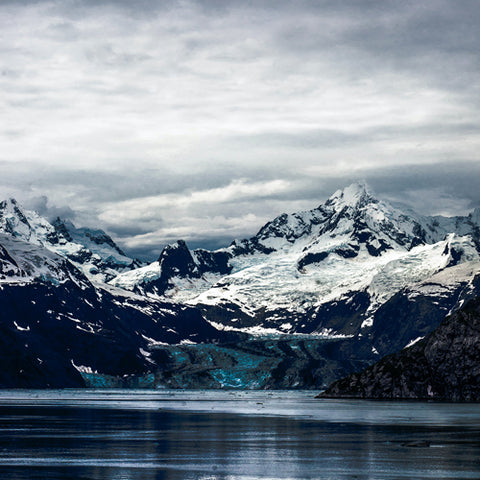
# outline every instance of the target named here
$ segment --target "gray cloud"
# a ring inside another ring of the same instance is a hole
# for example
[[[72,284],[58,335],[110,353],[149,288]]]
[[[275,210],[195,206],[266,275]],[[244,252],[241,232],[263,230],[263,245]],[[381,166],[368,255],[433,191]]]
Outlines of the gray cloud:
[[[279,213],[314,207],[339,187],[363,177],[381,196],[420,204],[425,213],[464,213],[480,203],[478,192],[480,137],[480,59],[480,10],[476,1],[430,0],[415,2],[355,0],[337,2],[304,0],[254,2],[198,0],[172,2],[93,0],[4,1],[0,7],[0,88],[2,92],[0,139],[0,195],[13,195],[51,214],[57,210],[75,216],[76,223],[102,227],[113,233],[127,250],[156,255],[163,244],[182,235],[195,246],[219,246],[238,236],[251,236],[263,223]]]
[[[43,182],[32,187],[29,193],[15,193],[27,206],[52,219],[57,216],[74,219],[76,224],[103,227],[132,255],[151,260],[158,255],[165,244],[183,237],[192,247],[215,248],[228,245],[233,239],[252,236],[266,222],[283,212],[290,212],[313,208],[322,202],[337,189],[360,179],[366,180],[380,197],[392,201],[401,201],[425,214],[463,214],[480,204],[478,181],[480,177],[480,164],[470,162],[452,163],[446,162],[427,165],[417,165],[385,167],[376,166],[337,175],[310,176],[294,169],[273,171],[266,166],[249,172],[246,168],[237,171],[244,176],[239,179],[231,169],[221,175],[193,175],[164,172],[163,178],[151,175],[152,181],[141,171],[113,175],[76,172],[69,182],[69,171],[52,171],[43,177]],[[44,196],[30,198],[34,192],[49,189],[54,193],[54,204],[67,205],[74,202],[79,208],[74,213],[69,206],[62,207],[50,206],[51,201]],[[65,194],[67,187],[69,194],[76,192],[72,198]]]
[[[57,217],[65,220],[75,220],[76,214],[72,208],[68,206],[59,207],[54,205],[49,205],[49,201],[47,195],[43,195],[38,197],[33,197],[25,199],[22,203],[23,206],[28,209],[36,212],[50,221],[54,221]]]

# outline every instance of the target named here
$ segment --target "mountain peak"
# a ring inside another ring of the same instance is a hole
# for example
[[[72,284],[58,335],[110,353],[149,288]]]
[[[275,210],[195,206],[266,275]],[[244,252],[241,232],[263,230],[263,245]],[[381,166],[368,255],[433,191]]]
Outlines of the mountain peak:
[[[19,208],[19,205],[15,198],[11,197],[0,202],[0,209],[3,210],[12,211]]]
[[[39,242],[32,238],[32,228],[27,218],[27,212],[24,211],[14,198],[10,198],[0,202],[0,232],[6,233],[15,237],[38,244]]]
[[[197,277],[200,276],[199,272],[191,253],[184,240],[178,240],[172,244],[166,245],[162,251],[158,260],[159,263],[162,270],[163,275],[184,277],[189,276],[193,276]]]
[[[111,278],[121,271],[139,267],[140,263],[128,258],[109,236],[103,230],[83,228],[76,228],[72,222],[58,217],[51,223],[36,212],[24,209],[14,198],[0,201],[0,232],[29,243],[46,248],[69,259],[86,274],[101,281]]]
[[[343,189],[338,190],[327,200],[326,205],[351,206],[356,206],[361,203],[368,203],[371,201],[376,201],[373,193],[369,186],[364,182],[356,182]]]

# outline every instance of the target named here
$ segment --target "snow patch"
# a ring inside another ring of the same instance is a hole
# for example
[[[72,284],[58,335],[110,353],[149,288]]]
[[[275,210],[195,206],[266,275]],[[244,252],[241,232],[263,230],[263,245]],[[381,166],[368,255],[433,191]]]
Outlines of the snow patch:
[[[80,373],[89,374],[98,374],[98,371],[94,371],[91,367],[87,366],[80,365],[78,366],[74,363],[73,359],[71,359],[71,363],[74,368]]]
[[[405,349],[410,347],[414,345],[420,341],[425,337],[423,335],[422,337],[418,337],[415,339],[409,342],[404,348]]]
[[[15,321],[13,322],[17,330],[22,331],[30,331],[30,326],[24,327],[19,326]]]

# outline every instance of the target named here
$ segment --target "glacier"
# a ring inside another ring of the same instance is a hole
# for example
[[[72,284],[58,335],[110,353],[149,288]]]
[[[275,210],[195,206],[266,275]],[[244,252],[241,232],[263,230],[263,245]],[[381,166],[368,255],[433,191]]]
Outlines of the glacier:
[[[0,202],[0,325],[5,340],[0,360],[6,371],[0,375],[0,384],[19,386],[37,385],[199,388],[318,388],[428,335],[443,319],[480,293],[480,209],[462,217],[424,216],[377,198],[368,186],[359,182],[337,191],[322,204],[308,211],[281,214],[248,239],[234,240],[229,246],[213,251],[202,249],[190,250],[183,240],[165,246],[158,260],[147,265],[126,255],[108,234],[98,229],[80,228],[61,218],[51,222],[24,208],[13,199]],[[10,367],[12,357],[21,362]]]
[[[233,242],[230,246],[211,253],[228,257],[229,273],[214,271],[195,272],[195,251],[191,252],[184,246],[173,245],[162,253],[158,261],[142,268],[119,274],[109,283],[119,287],[169,299],[201,308],[210,322],[218,328],[261,334],[309,333],[339,335],[346,334],[345,330],[326,326],[324,321],[306,330],[305,316],[311,317],[328,305],[351,302],[353,297],[361,293],[368,297],[359,325],[360,330],[372,327],[378,309],[405,288],[424,283],[433,276],[458,264],[465,264],[470,275],[468,279],[462,274],[463,282],[469,283],[480,273],[478,209],[468,216],[454,218],[421,216],[410,210],[406,211],[376,198],[367,185],[358,183],[336,192],[323,204],[312,210],[290,214],[283,214],[267,224],[252,238]],[[171,251],[181,251],[190,258],[190,270],[170,269],[168,276],[162,267]],[[450,283],[458,284],[453,275],[443,275],[443,284],[437,279],[429,294],[441,294],[442,289],[452,290]]]

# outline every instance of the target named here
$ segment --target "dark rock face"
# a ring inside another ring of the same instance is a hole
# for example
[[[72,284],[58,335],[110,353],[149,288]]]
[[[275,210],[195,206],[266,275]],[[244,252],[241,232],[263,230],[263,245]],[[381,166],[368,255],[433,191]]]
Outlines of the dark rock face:
[[[0,244],[0,279],[5,279],[9,277],[18,276],[25,276],[25,272],[23,272],[16,261],[12,258],[7,250]]]
[[[358,335],[361,331],[361,326],[365,318],[365,313],[371,301],[369,293],[362,291],[351,292],[341,301],[334,301],[325,303],[308,312],[308,321],[305,321],[306,329],[314,327],[313,332],[319,332],[329,330],[336,332],[342,335]]]
[[[140,284],[138,290],[143,293],[148,292],[152,292],[158,295],[163,295],[166,291],[175,286],[172,280],[176,277],[196,279],[200,278],[203,274],[208,272],[222,274],[226,275],[230,273],[232,268],[229,264],[231,253],[224,251],[210,251],[202,249],[197,249],[192,252],[189,249],[185,241],[179,239],[177,242],[165,246],[160,255],[158,260],[161,270],[160,276],[154,280],[149,280]]]
[[[148,353],[152,344],[177,344],[183,341],[194,342],[216,342],[233,340],[238,334],[220,332],[206,322],[197,309],[132,295],[125,295],[96,287],[77,269],[67,260],[40,247],[35,247],[28,257],[23,258],[22,269],[4,246],[0,245],[0,374],[0,388],[56,388],[85,386],[81,372],[88,371],[120,378],[149,374],[155,366]],[[30,245],[12,240],[9,245],[17,248]],[[27,259],[35,262],[36,271]]]
[[[24,214],[19,210],[18,205],[15,199],[11,198],[7,201],[7,200],[0,201],[0,215],[4,216],[4,213],[7,209],[9,203],[12,205],[15,212],[17,214],[20,221],[28,226],[28,222]],[[13,230],[10,232],[13,233]],[[9,224],[9,222],[6,223]]]
[[[118,247],[110,236],[103,231],[99,230],[95,231],[89,231],[84,228],[85,236],[89,238],[98,245],[102,245],[104,244],[108,245],[117,251],[121,255],[125,256],[125,253]]]
[[[201,275],[187,246],[183,240],[178,240],[176,243],[166,246],[162,251],[158,260],[162,270],[162,277],[167,279],[174,276],[198,278]]]
[[[58,243],[58,238],[63,238],[69,242],[73,241],[73,240],[67,227],[64,221],[57,217],[53,223],[52,224],[54,228],[57,235],[57,238],[51,238],[50,240],[53,244]]]
[[[302,270],[305,266],[310,265],[315,263],[319,263],[328,257],[329,253],[327,252],[320,252],[318,253],[308,253],[299,259],[297,263],[297,267],[299,271],[303,271]]]
[[[369,334],[376,349],[381,356],[397,352],[403,348],[410,342],[420,337],[424,337],[430,333],[438,326],[448,313],[456,311],[469,300],[480,294],[480,275],[476,275],[468,286],[461,282],[454,288],[444,291],[436,283],[423,283],[424,287],[436,289],[437,293],[433,295],[423,295],[413,289],[405,288],[399,292],[377,310],[374,322]]]
[[[284,238],[291,243],[303,236],[311,234],[313,225],[318,225],[323,217],[323,211],[319,209],[319,210],[315,212],[318,215],[312,215],[308,220],[302,217],[302,215],[296,213],[289,215],[285,213],[280,215],[272,221],[264,225],[259,231],[256,236],[251,239],[257,238],[259,240],[264,240],[271,237]],[[291,219],[293,219],[293,227]]]
[[[320,396],[325,397],[393,399],[427,399],[457,401],[480,401],[480,298],[477,297],[456,313],[448,317],[425,339],[402,351],[384,358],[374,365],[359,373],[355,373],[333,384]]]
[[[202,274],[208,272],[218,273],[224,275],[230,274],[233,268],[229,265],[229,261],[231,258],[231,253],[224,251],[210,251],[203,249],[197,249],[193,251],[196,258],[198,267]]]
[[[176,243],[165,246],[158,260],[162,270],[162,277],[165,279],[175,276],[195,278],[199,278],[204,273],[209,272],[223,274],[227,274],[231,272],[232,268],[229,264],[231,253],[224,251],[210,251],[203,249],[195,249],[192,254],[184,240],[178,240]]]
[[[245,239],[240,241],[236,241],[232,242],[231,247],[233,247],[233,251],[234,255],[245,255],[252,254],[256,252],[259,252],[267,255],[274,252],[276,250],[273,248],[267,247],[263,245],[260,241],[258,237],[253,237],[250,239]]]

